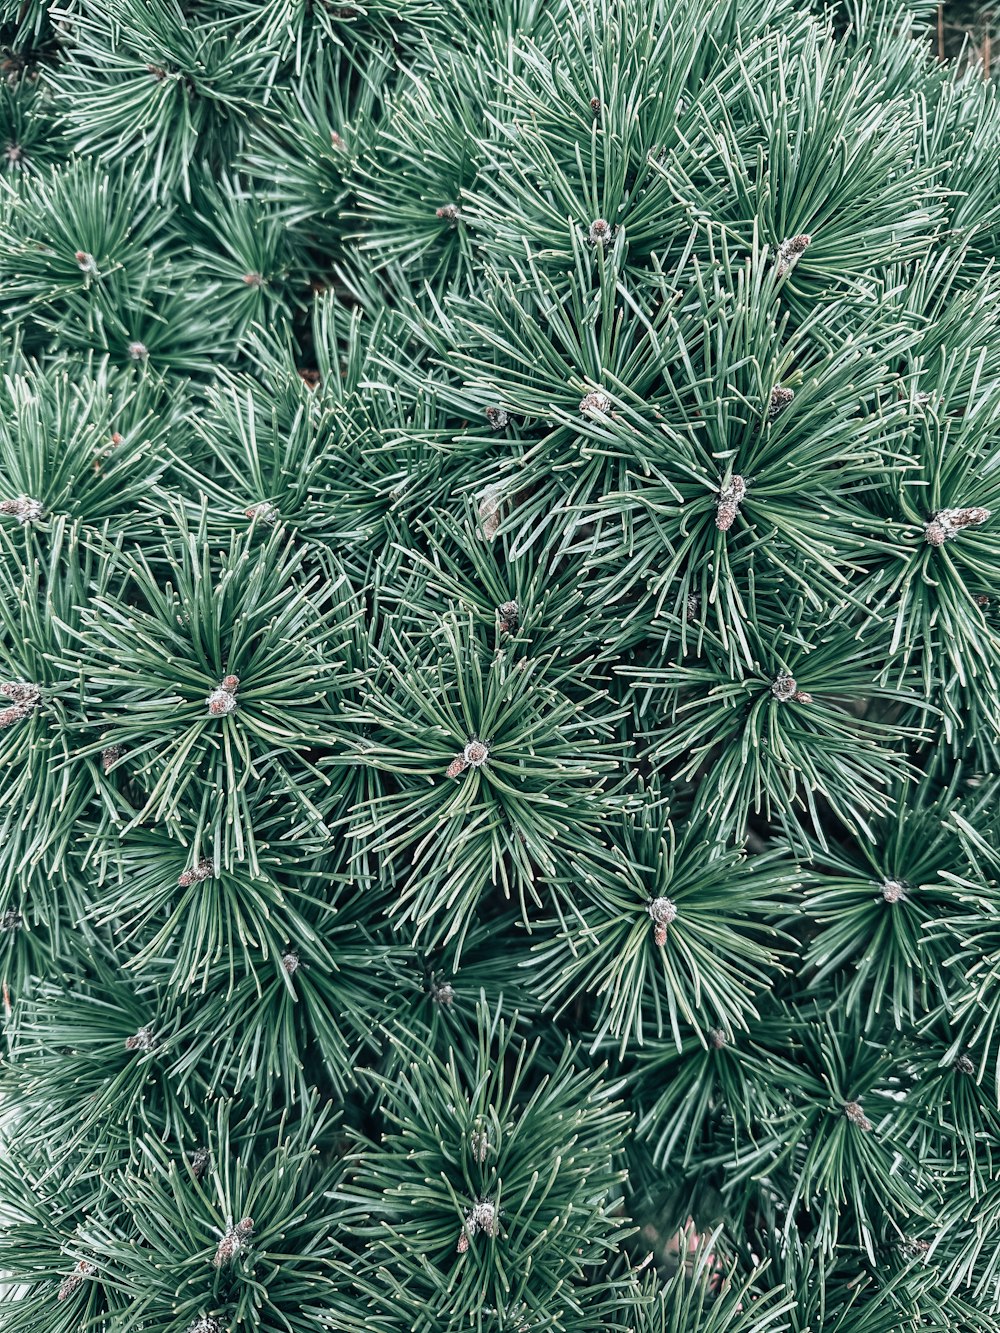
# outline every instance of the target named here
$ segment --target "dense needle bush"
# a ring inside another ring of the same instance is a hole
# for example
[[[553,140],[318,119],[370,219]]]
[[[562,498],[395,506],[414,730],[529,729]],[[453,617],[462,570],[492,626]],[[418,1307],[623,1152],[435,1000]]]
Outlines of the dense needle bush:
[[[878,1333],[1000,1330],[1000,792],[1000,336],[1000,109],[992,82],[935,57],[930,2],[777,0],[263,0],[0,0],[0,1332],[86,1333]]]

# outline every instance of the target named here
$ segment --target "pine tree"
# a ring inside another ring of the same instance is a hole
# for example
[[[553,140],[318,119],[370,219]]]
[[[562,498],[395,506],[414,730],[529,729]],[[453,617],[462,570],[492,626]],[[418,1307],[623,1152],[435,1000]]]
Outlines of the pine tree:
[[[1000,1330],[1000,814],[1000,337],[1000,105],[984,71],[936,58],[929,0],[644,0],[382,0],[343,6],[322,0],[0,0],[0,1022],[0,1332],[5,1333],[530,1333],[878,1333]]]

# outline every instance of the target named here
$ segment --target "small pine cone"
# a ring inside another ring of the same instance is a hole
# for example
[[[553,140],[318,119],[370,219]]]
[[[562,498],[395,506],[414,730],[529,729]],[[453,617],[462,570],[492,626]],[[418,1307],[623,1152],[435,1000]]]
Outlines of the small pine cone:
[[[235,711],[237,707],[237,702],[233,694],[219,687],[215,689],[207,699],[208,712],[211,716],[218,717],[225,716]]]
[[[594,414],[607,415],[611,410],[612,404],[610,398],[602,391],[592,391],[583,397],[579,405],[579,411],[585,415]]]
[[[811,243],[811,236],[803,233],[782,241],[778,248],[776,264],[778,275],[783,276],[792,268]]]
[[[299,954],[293,950],[289,950],[283,955],[281,960],[283,968],[288,975],[293,975],[299,968],[301,964],[301,960]]]
[[[457,1243],[456,1252],[460,1254],[466,1253],[469,1249],[470,1245],[469,1237],[466,1231],[463,1230]]]
[[[432,979],[430,989],[431,996],[436,1003],[445,1007],[449,1007],[453,1004],[455,994],[453,986],[448,982],[438,983]]]
[[[600,98],[595,96],[590,99],[590,108],[594,117],[599,117],[602,109],[602,103]]]
[[[96,260],[93,255],[78,249],[74,256],[77,264],[82,272],[96,274],[97,270]]]
[[[509,423],[509,414],[505,409],[499,406],[491,406],[486,408],[484,414],[491,428],[496,431],[503,430]]]
[[[729,1045],[729,1040],[725,1032],[720,1029],[714,1028],[708,1032],[708,1038],[710,1046],[719,1051]]]
[[[220,1268],[232,1261],[241,1250],[245,1242],[251,1234],[253,1229],[253,1218],[244,1218],[235,1226],[230,1228],[219,1242],[213,1261],[213,1267]]]
[[[147,1052],[151,1050],[155,1043],[152,1025],[146,1025],[125,1039],[125,1049],[131,1052]]]
[[[96,1265],[86,1260],[80,1260],[71,1274],[64,1278],[58,1290],[57,1299],[63,1301],[69,1298],[85,1280],[93,1276],[97,1271]]]
[[[446,775],[450,778],[457,778],[469,766],[463,755],[459,755],[450,763],[446,771]]]
[[[488,1137],[485,1131],[478,1130],[471,1132],[470,1139],[470,1150],[474,1159],[480,1164],[484,1162],[488,1153],[489,1145]]]
[[[509,633],[515,633],[520,626],[520,607],[515,599],[504,603],[497,608],[499,619],[499,627],[502,632]]]
[[[487,745],[478,739],[472,739],[466,745],[463,752],[463,757],[467,765],[478,768],[485,764],[489,756],[489,749]]]
[[[229,674],[224,677],[220,683],[219,689],[220,689],[232,695],[236,693],[239,687],[240,681],[239,677],[235,675]]]
[[[954,1062],[954,1068],[960,1073],[964,1075],[973,1075],[975,1072],[975,1067],[973,1062],[966,1054],[960,1054]]]
[[[213,862],[210,858],[202,858],[195,866],[182,872],[177,881],[179,887],[188,887],[195,883],[202,882],[212,877],[214,869]]]
[[[772,391],[770,398],[767,415],[768,421],[774,421],[788,406],[794,398],[794,391],[777,385]]]
[[[148,349],[145,344],[140,341],[136,340],[129,343],[127,349],[127,353],[130,359],[134,361],[145,361],[148,357]]]
[[[780,672],[771,685],[771,693],[779,702],[785,702],[793,699],[798,692],[798,687],[794,678],[785,672]]]
[[[870,1131],[873,1127],[872,1123],[864,1113],[859,1103],[855,1101],[849,1101],[843,1105],[843,1111],[848,1120],[858,1128],[864,1131]]]
[[[596,246],[604,247],[611,238],[612,233],[612,229],[609,223],[603,218],[598,218],[593,221],[590,226],[588,235],[591,243]]]
[[[125,747],[121,744],[115,743],[104,748],[101,753],[101,760],[103,773],[107,774],[118,760],[125,754]]]
[[[270,525],[276,525],[280,517],[280,512],[277,506],[271,501],[261,501],[245,509],[245,517],[250,520],[256,520],[262,523]]]
[[[906,895],[906,884],[902,881],[891,879],[885,879],[881,885],[881,896],[886,903],[891,905],[896,904],[905,899]]]
[[[197,1179],[201,1179],[206,1173],[210,1165],[211,1157],[209,1150],[203,1148],[199,1148],[190,1156],[189,1161],[190,1169],[193,1176]]]
[[[436,216],[438,219],[453,222],[457,220],[459,216],[459,208],[455,203],[450,203],[436,209]]]

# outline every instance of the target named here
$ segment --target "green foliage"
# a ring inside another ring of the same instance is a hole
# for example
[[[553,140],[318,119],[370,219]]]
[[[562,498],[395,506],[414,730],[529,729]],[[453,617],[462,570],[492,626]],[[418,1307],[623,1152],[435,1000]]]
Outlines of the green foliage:
[[[1000,1330],[1000,963],[999,339],[1000,113],[994,85],[935,58],[928,2],[795,0],[379,0],[347,7],[321,0],[0,0],[0,1025],[0,1333],[494,1333],[901,1333]]]

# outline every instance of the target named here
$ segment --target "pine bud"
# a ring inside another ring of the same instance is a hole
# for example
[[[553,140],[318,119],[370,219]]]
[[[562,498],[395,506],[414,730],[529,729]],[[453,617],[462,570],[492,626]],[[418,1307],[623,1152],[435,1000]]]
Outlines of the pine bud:
[[[121,744],[116,743],[105,747],[101,753],[101,760],[103,773],[107,774],[118,760],[125,754],[125,747]]]
[[[794,678],[785,672],[780,672],[771,685],[771,692],[774,697],[781,702],[792,700],[798,692],[798,687]]]
[[[346,149],[346,143],[340,134],[335,131],[331,131],[330,138],[331,146],[339,151]]]
[[[321,381],[321,376],[319,371],[314,368],[299,368],[298,373],[300,377],[309,389],[314,389],[320,385]]]
[[[788,406],[794,398],[794,391],[777,385],[772,391],[769,403],[767,417],[768,421],[774,421]]]
[[[214,1318],[205,1316],[194,1321],[188,1328],[186,1333],[224,1333],[223,1326],[220,1321]]]
[[[491,406],[486,408],[484,414],[491,428],[496,431],[503,430],[509,423],[509,414],[505,409],[499,406]]]
[[[261,274],[255,272],[251,272],[243,275],[242,281],[246,286],[254,288],[261,288],[264,284],[264,280]]]
[[[145,361],[148,357],[148,349],[145,344],[137,340],[129,343],[127,349],[127,353],[130,359],[134,361]]]
[[[939,510],[925,526],[925,540],[933,546],[940,546],[967,527],[983,525],[991,516],[991,510],[980,507]]]
[[[254,504],[245,509],[245,517],[250,520],[256,520],[269,525],[275,525],[279,520],[280,512],[277,506],[271,501],[263,501]]]
[[[0,710],[0,730],[5,730],[30,715],[30,709],[24,705],[16,704],[8,708]]]
[[[481,767],[487,760],[489,756],[489,750],[485,743],[473,738],[466,744],[463,754],[466,763],[473,767]]]
[[[433,999],[436,1003],[445,1007],[450,1007],[453,1002],[455,993],[453,987],[450,982],[445,982],[439,983],[432,978],[430,986],[430,992]]]
[[[970,1076],[975,1073],[975,1066],[971,1059],[965,1054],[961,1054],[955,1059],[953,1067],[960,1073],[964,1075]]]
[[[481,520],[481,534],[484,540],[490,541],[495,537],[500,525],[500,505],[497,487],[490,486],[483,493],[478,504],[478,513]]]
[[[602,391],[593,391],[586,394],[579,404],[579,410],[583,415],[595,414],[607,415],[610,411],[612,406],[610,398]]]
[[[212,877],[214,869],[213,862],[210,858],[202,858],[195,866],[182,872],[177,881],[180,887],[189,887],[195,883],[202,882]]]
[[[93,255],[78,249],[74,256],[79,268],[86,273],[97,274],[97,269],[96,261]]]
[[[40,700],[41,691],[37,685],[27,682],[8,681],[0,684],[0,693],[10,699],[15,703],[29,708],[37,704]]]
[[[716,523],[717,528],[721,531],[728,531],[732,526],[735,520],[741,504],[746,495],[746,483],[742,476],[734,475],[728,484],[721,487],[718,493]]]
[[[712,1028],[708,1034],[708,1038],[710,1046],[719,1051],[729,1045],[729,1040],[725,1032],[717,1028]]]
[[[450,203],[436,209],[436,216],[438,219],[453,222],[457,220],[459,216],[459,208],[455,203]]]
[[[69,1298],[85,1280],[93,1276],[98,1271],[95,1264],[85,1260],[80,1260],[71,1274],[64,1278],[57,1293],[57,1299],[63,1301]]]
[[[697,593],[690,593],[686,600],[686,610],[688,618],[695,618],[699,615],[701,607],[701,595]]]
[[[230,714],[236,710],[237,702],[233,694],[220,686],[215,689],[206,700],[209,714],[214,717],[221,717]]]
[[[480,1130],[471,1132],[469,1141],[470,1145],[470,1150],[474,1159],[481,1164],[485,1161],[489,1147],[489,1142],[487,1132]]]
[[[232,674],[227,674],[222,680],[219,687],[222,690],[230,694],[235,694],[238,689],[240,682],[239,677]]]
[[[10,909],[0,916],[0,932],[11,932],[21,928],[23,924],[23,915],[14,909]]]
[[[450,763],[446,771],[446,775],[450,778],[457,778],[468,766],[467,762],[464,758],[464,755],[459,755]]]
[[[152,64],[146,64],[146,71],[158,82],[163,82],[167,77],[167,71],[162,67]]]
[[[463,1231],[458,1242],[457,1251],[462,1254],[469,1249],[469,1240],[481,1232],[494,1239],[497,1235],[499,1230],[499,1221],[495,1205],[487,1200],[476,1203],[466,1216],[463,1226]]]
[[[253,1230],[253,1218],[246,1217],[228,1230],[219,1243],[213,1261],[214,1267],[219,1268],[232,1261],[240,1251]]]
[[[667,926],[677,918],[677,908],[671,900],[665,897],[657,897],[648,904],[647,910],[654,923],[654,941],[657,946],[665,945],[667,937]]]
[[[901,1247],[904,1253],[910,1257],[919,1257],[924,1255],[930,1250],[930,1242],[924,1239],[914,1238],[904,1238]]]
[[[906,898],[906,884],[902,881],[891,879],[884,879],[881,885],[881,895],[886,904],[895,905]]]
[[[811,237],[806,234],[800,234],[782,241],[777,252],[776,268],[779,276],[786,274],[795,264],[811,243]]]
[[[517,600],[511,600],[502,604],[498,607],[499,623],[499,629],[506,633],[515,633],[520,626],[520,608]]]
[[[281,960],[283,968],[288,975],[293,975],[299,969],[301,962],[299,954],[293,950],[289,950],[283,955]]]
[[[132,1052],[147,1052],[151,1050],[155,1043],[152,1024],[141,1028],[134,1034],[125,1039],[125,1050]]]
[[[851,1123],[863,1131],[869,1131],[873,1128],[872,1123],[864,1113],[860,1105],[857,1101],[848,1101],[843,1106],[844,1114]]]
[[[599,117],[602,110],[602,104],[601,99],[595,96],[590,99],[590,108],[595,118]]]
[[[24,155],[22,146],[16,143],[10,143],[7,147],[4,155],[9,165],[14,166],[20,166]]]
[[[192,1175],[197,1179],[201,1179],[204,1176],[210,1165],[211,1157],[209,1150],[203,1148],[199,1148],[189,1157],[189,1164]]]
[[[23,525],[38,521],[44,514],[44,506],[41,501],[24,495],[15,498],[0,500],[0,514],[7,515],[14,517]]]
[[[598,218],[593,221],[589,229],[589,240],[593,245],[602,247],[606,245],[611,238],[612,233],[612,229],[609,223],[603,218]]]

